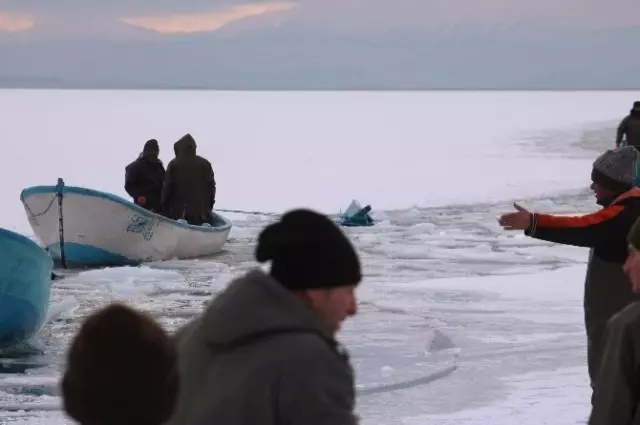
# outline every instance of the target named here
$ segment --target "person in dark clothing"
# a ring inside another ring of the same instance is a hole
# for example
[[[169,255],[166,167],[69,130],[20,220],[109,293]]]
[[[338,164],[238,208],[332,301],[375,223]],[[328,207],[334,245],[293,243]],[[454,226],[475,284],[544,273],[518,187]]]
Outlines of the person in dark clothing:
[[[617,130],[616,141],[616,145],[617,147],[621,146],[624,137],[626,134],[626,145],[633,146],[640,148],[640,101],[635,101],[629,115],[622,120]]]
[[[605,340],[602,361],[598,376],[598,385],[594,394],[593,405],[588,424],[593,425],[627,425],[640,424],[640,342],[640,302],[633,302],[612,317],[607,324],[605,334]],[[632,228],[628,236],[629,252],[624,268],[632,283],[632,287],[635,292],[640,292],[640,219]]]
[[[143,150],[139,157],[125,168],[125,190],[133,199],[135,203],[149,210],[155,211],[160,206],[162,187],[165,176],[165,170],[161,160],[159,158],[159,148],[158,143],[154,138],[145,143]]]
[[[354,375],[347,352],[336,341],[335,336],[344,320],[357,312],[355,290],[362,278],[359,258],[349,240],[329,218],[309,210],[296,210],[286,213],[280,220],[266,227],[259,235],[255,256],[258,262],[272,261],[269,274],[257,268],[231,282],[213,301],[202,314],[177,332],[176,337],[178,346],[181,389],[177,409],[167,425],[205,424],[246,425],[355,425],[358,420],[354,413],[355,401]]]
[[[161,208],[164,215],[173,220],[182,219],[193,225],[200,225],[204,223],[212,224],[213,216],[212,210],[215,204],[216,188],[215,176],[210,162],[204,158],[196,154],[196,142],[190,134],[186,134],[174,144],[175,158],[169,162],[162,190]]]
[[[175,344],[168,335],[153,318],[119,303],[113,303],[93,313],[86,319],[73,339],[69,350],[61,384],[63,407],[66,413],[81,425],[103,424],[108,425],[160,425],[169,419],[176,405],[179,389],[179,376],[177,366],[177,352]]]
[[[591,187],[595,194],[596,200],[603,208],[593,213],[579,216],[559,216],[531,212],[514,203],[517,212],[505,214],[500,217],[499,223],[508,230],[522,230],[530,237],[562,244],[591,248],[588,262],[585,285],[584,304],[587,341],[588,368],[592,389],[597,388],[597,375],[601,361],[604,329],[608,320],[616,313],[632,302],[640,299],[640,295],[633,293],[629,279],[622,268],[627,256],[627,234],[640,215],[640,191],[637,187],[637,164],[639,153],[634,147],[628,146],[606,151],[594,161],[591,177],[593,182]]]

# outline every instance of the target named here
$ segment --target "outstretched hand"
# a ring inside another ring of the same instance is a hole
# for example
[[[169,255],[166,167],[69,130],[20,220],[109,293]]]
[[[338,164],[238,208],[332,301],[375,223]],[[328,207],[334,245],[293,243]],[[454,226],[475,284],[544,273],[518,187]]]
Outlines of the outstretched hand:
[[[532,214],[526,209],[516,203],[512,204],[517,211],[518,212],[507,213],[502,215],[498,220],[499,224],[506,230],[524,230],[530,227],[532,218]]]

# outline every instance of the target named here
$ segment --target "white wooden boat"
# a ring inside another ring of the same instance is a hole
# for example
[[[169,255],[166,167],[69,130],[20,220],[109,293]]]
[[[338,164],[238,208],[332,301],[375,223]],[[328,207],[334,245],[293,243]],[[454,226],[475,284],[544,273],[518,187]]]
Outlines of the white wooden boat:
[[[54,259],[66,267],[135,265],[145,262],[202,257],[218,253],[225,244],[232,226],[231,221],[215,213],[212,225],[195,226],[158,215],[116,195],[80,187],[66,186],[61,178],[56,186],[36,186],[23,189],[21,199],[34,234]]]

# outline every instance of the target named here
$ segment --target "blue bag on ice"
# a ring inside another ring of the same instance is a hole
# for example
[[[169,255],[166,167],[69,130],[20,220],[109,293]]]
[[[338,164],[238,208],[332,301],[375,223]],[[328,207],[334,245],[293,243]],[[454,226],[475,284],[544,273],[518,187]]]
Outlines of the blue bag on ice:
[[[374,225],[374,221],[369,212],[371,211],[371,207],[372,206],[368,205],[363,208],[356,200],[352,200],[350,205],[345,212],[341,214],[339,224],[343,226],[351,227],[355,227],[370,226]]]

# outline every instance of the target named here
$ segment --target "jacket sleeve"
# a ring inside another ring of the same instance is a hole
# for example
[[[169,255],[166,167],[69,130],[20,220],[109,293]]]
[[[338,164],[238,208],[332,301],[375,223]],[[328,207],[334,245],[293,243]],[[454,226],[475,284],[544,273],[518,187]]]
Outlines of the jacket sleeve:
[[[532,214],[531,226],[525,230],[525,234],[534,238],[562,244],[584,247],[590,247],[605,246],[620,238],[621,231],[625,237],[628,230],[629,218],[623,214],[624,206],[614,205],[602,209],[596,212],[579,216],[562,216],[536,213]]]
[[[624,118],[620,123],[617,129],[616,140],[616,147],[619,147],[622,141],[624,135],[626,131],[626,126],[627,118]]]
[[[162,181],[164,184],[164,181],[166,174],[165,166],[161,165],[158,172],[158,176],[161,182]]]
[[[133,164],[125,167],[125,185],[124,187],[126,192],[134,199],[135,199],[140,195],[137,186],[136,188],[137,178],[137,167]]]
[[[353,375],[347,362],[327,346],[325,342],[316,336],[308,335],[298,341],[308,341],[305,345],[293,343],[295,348],[287,347],[290,353],[283,361],[283,371],[278,378],[279,385],[276,390],[278,402],[278,416],[283,419],[283,423],[294,425],[355,425],[359,422],[353,410],[355,401]]]
[[[172,161],[167,166],[164,176],[163,180],[160,205],[163,212],[166,212],[167,208],[170,203],[173,192],[173,176],[174,170]]]
[[[638,376],[638,347],[639,327],[637,322],[640,317],[637,312],[640,305],[637,303],[629,306],[609,321],[607,325],[603,352],[602,365],[598,375],[596,388],[594,394],[592,409],[588,424],[592,425],[629,424],[635,423],[636,410],[639,400],[640,376]],[[626,316],[630,314],[637,317],[630,322]]]
[[[216,186],[215,175],[213,169],[209,163],[209,182],[211,189],[211,193],[210,210],[212,210],[215,204],[216,192]]]

